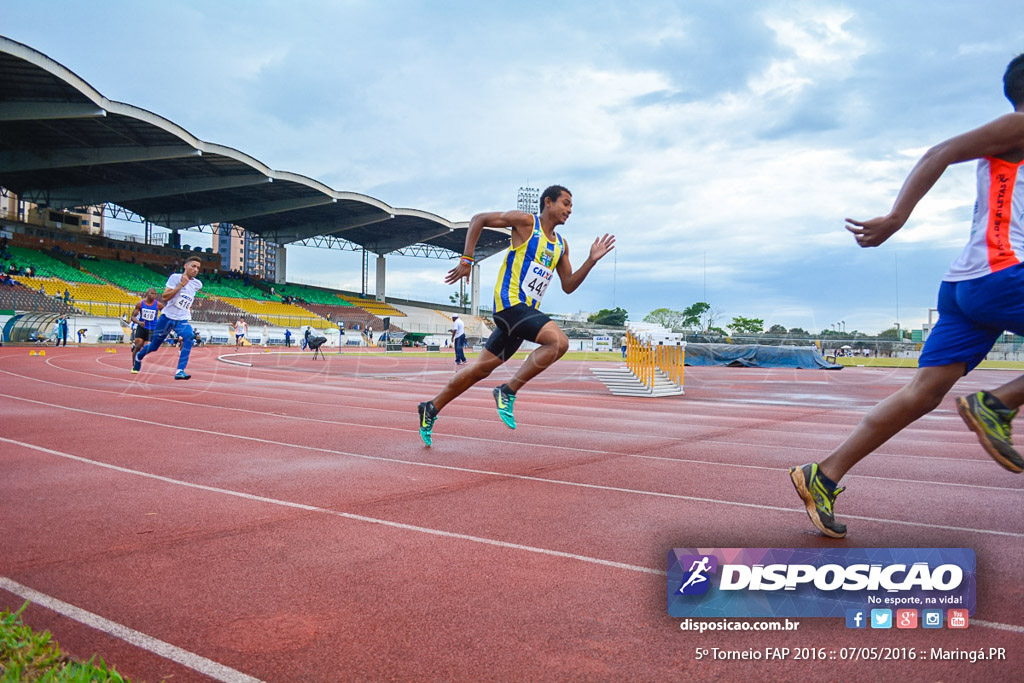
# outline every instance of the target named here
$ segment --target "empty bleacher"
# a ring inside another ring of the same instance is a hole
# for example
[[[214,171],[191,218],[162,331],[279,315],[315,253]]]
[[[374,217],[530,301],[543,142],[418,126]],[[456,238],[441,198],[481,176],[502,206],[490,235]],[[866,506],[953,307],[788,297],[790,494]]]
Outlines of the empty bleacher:
[[[249,284],[245,284],[243,280],[210,275],[200,274],[199,278],[204,285],[199,295],[213,296],[236,299],[250,299],[260,301],[277,301],[277,297],[272,297],[268,292]]]
[[[19,286],[12,287],[0,286],[0,310],[39,311],[116,318],[129,314],[145,290],[152,287],[161,292],[170,270],[181,264],[173,254],[160,256],[135,250],[121,251],[108,245],[104,247],[40,240],[40,248],[16,234],[18,244],[7,244],[7,265],[15,264],[19,270],[30,267],[34,270],[33,277],[12,273]],[[241,317],[251,326],[285,326],[294,330],[308,325],[318,329],[336,329],[339,322],[343,322],[346,333],[373,328],[376,337],[384,330],[384,318],[390,318],[391,329],[396,332],[447,334],[451,324],[450,313],[411,301],[400,301],[393,305],[352,293],[293,283],[273,283],[222,274],[206,272],[199,275],[204,285],[192,308],[193,320],[214,325],[232,325]],[[463,315],[469,337],[488,335],[484,319]],[[66,290],[70,301],[63,301]],[[136,257],[145,262],[135,264]],[[283,303],[286,297],[294,303]]]
[[[256,300],[244,298],[236,298],[218,297],[224,302],[273,325],[286,326],[298,326],[311,325],[315,327],[321,327],[325,325],[333,325],[330,321],[299,306],[287,304],[278,301]]]
[[[102,281],[90,274],[73,267],[44,252],[23,247],[11,245],[6,248],[10,255],[8,263],[16,266],[20,269],[32,267],[34,277],[57,278],[70,282],[93,283],[102,283]]]
[[[265,320],[244,311],[216,297],[197,297],[191,310],[193,320],[201,322],[233,324],[241,317],[250,325],[257,324],[264,325],[269,323]]]
[[[131,311],[137,301],[138,297],[112,285],[103,283],[71,282],[51,277],[30,277],[17,275],[11,277],[27,288],[57,299],[64,299],[64,292],[68,292],[71,298],[70,304],[80,312],[90,315],[119,317]]]
[[[37,290],[31,290],[22,286],[13,286],[1,285],[0,290],[0,310],[26,312],[50,312],[75,316],[76,312],[72,307],[53,297],[42,294]]]
[[[152,286],[158,293],[162,291],[167,279],[167,275],[155,271],[142,265],[110,260],[89,260],[82,263],[85,269],[115,285],[131,292],[142,293]]]
[[[348,306],[307,303],[301,306],[306,309],[327,320],[336,327],[339,321],[344,322],[346,331],[355,330],[357,325],[360,332],[368,327],[372,327],[377,332],[384,330],[384,323],[381,318],[356,306]],[[407,332],[392,320],[390,325],[394,331]]]
[[[379,302],[372,298],[359,296],[350,294],[339,294],[338,296],[352,305],[357,306],[368,312],[381,318],[386,317],[403,317],[406,315],[402,311],[384,302]]]
[[[287,283],[285,284],[274,285],[276,294],[282,297],[286,296],[290,296],[301,302],[331,306],[337,306],[348,307],[353,305],[341,297],[337,293],[313,287],[297,284]]]

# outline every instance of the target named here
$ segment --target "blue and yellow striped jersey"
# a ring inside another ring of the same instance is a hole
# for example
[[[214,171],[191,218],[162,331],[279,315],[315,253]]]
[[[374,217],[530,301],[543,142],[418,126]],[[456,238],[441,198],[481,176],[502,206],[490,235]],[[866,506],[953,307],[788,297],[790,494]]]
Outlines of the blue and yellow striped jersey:
[[[556,266],[564,251],[564,240],[556,231],[554,241],[548,240],[541,227],[539,215],[534,215],[534,227],[530,238],[516,248],[510,246],[500,267],[494,294],[494,311],[498,312],[523,303],[535,309],[539,308],[540,303],[548,286],[553,278]]]

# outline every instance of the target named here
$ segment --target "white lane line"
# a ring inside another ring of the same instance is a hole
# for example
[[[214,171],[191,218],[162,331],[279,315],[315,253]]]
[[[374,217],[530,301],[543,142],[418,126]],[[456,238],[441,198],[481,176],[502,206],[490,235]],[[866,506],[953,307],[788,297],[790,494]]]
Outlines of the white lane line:
[[[665,576],[668,572],[634,565],[560,551],[436,529],[365,516],[299,503],[277,499],[185,481],[97,461],[67,453],[11,439],[0,437],[0,441],[11,443],[26,448],[91,465],[185,487],[232,496],[243,499],[340,517],[346,519],[448,538],[464,540],[509,549],[519,550],[643,573]]]
[[[722,427],[716,431],[732,432],[740,430],[750,433],[766,432],[770,434],[786,433],[778,430],[761,429],[750,421],[754,420],[758,425],[771,424],[781,421],[752,417],[737,418],[725,415],[698,415],[665,413],[660,415],[665,415],[676,419],[681,426],[695,428],[705,427],[707,419],[713,419]],[[621,433],[559,425],[533,424],[534,429],[552,429],[558,431],[577,431],[589,434],[606,434],[621,437]],[[918,432],[935,433],[931,428],[912,426],[902,431],[900,443],[921,443],[927,446],[934,445],[935,441],[914,439],[913,435]],[[63,367],[52,363],[49,358],[45,363],[58,370],[100,378],[105,380],[116,379],[127,384],[140,385],[139,381],[111,377]],[[632,435],[638,438],[651,438],[663,441],[670,440],[675,442],[684,443],[692,440],[694,436],[665,436],[653,431],[649,434],[639,433]],[[237,396],[259,400],[267,400],[266,396],[251,394],[243,395],[237,393],[237,383],[225,383],[217,384],[211,379],[206,381],[208,390],[216,386],[224,386]],[[488,407],[476,404],[490,402],[467,396],[468,400],[461,401],[460,408],[468,410],[491,411]],[[988,463],[988,459],[953,458],[941,456],[905,456],[898,454],[875,454],[890,457],[913,457],[940,460],[959,460]],[[623,424],[638,425],[661,424],[656,420],[646,419],[640,420],[628,418],[620,413],[614,419]],[[974,436],[962,430],[949,434],[962,440],[965,447],[970,446],[976,443]],[[692,407],[698,405],[716,407],[719,403],[696,399],[687,401],[687,406]],[[405,412],[387,408],[376,408],[359,405],[360,410],[391,413]],[[494,420],[462,416],[452,416],[448,419],[481,422],[492,422]],[[304,405],[319,405],[307,401],[279,398],[275,396],[273,400]],[[926,416],[919,422],[945,419],[935,413],[944,411],[941,409]],[[299,384],[306,391],[312,384],[274,380],[276,384],[289,385]],[[348,386],[318,385],[318,390],[341,389],[347,392]],[[732,443],[718,440],[713,434],[704,440],[711,443]],[[822,448],[797,447],[793,446],[793,450],[805,450],[821,452]],[[364,394],[369,391],[392,394],[393,390],[363,390],[358,393]],[[48,380],[42,380],[4,371],[16,376],[35,381],[48,382]],[[101,366],[114,368],[104,362],[104,358],[97,358],[96,362]],[[791,423],[812,425],[810,421],[799,420]],[[837,412],[817,410],[814,415]],[[547,414],[552,415],[549,404],[545,404]],[[558,416],[577,415],[576,413],[559,413]],[[961,422],[960,417],[955,414],[951,420]],[[812,436],[816,433],[808,431],[802,433]],[[749,446],[756,446],[758,443],[744,443]],[[607,411],[613,411],[615,406],[609,406]],[[150,384],[140,383],[148,388]],[[457,436],[454,438],[474,438]],[[302,389],[290,389],[297,392]],[[864,411],[857,411],[858,416]],[[783,447],[767,445],[767,447]],[[588,396],[588,401],[594,397]]]
[[[984,620],[971,619],[970,624],[973,625],[978,625],[1020,634],[1024,634],[1024,626],[1006,624]]]
[[[238,366],[247,367],[252,367],[253,364],[244,361],[232,360],[231,357],[245,355],[250,355],[252,354],[232,353],[218,356],[216,360],[226,363]]]
[[[95,466],[133,475],[199,490],[227,495],[248,500],[334,516],[341,518],[446,538],[467,541],[506,549],[522,551],[657,576],[668,576],[666,571],[572,553],[514,543],[386,520],[328,509],[184,481],[101,462],[35,445],[0,437],[0,441],[8,442],[30,449]],[[1024,634],[1024,626],[977,620],[972,620],[973,624]]]
[[[242,435],[158,422],[151,419],[141,419],[76,408],[8,395],[2,395],[0,400],[7,399],[26,402],[61,410],[144,424],[150,427],[164,427],[169,429],[230,438],[288,448],[329,454],[406,466],[422,467],[508,479],[628,494],[715,504],[746,508],[801,514],[807,514],[801,509],[725,500],[570,481],[525,475],[406,460],[361,454]],[[889,524],[1023,538],[1024,533],[1011,532],[870,517],[846,514],[845,518]],[[19,443],[0,436],[0,441]],[[780,478],[783,471],[779,469]]]
[[[5,371],[0,372],[30,381],[69,388],[165,402],[194,407],[200,407],[281,419],[395,432],[406,434],[413,433],[415,429],[332,420],[290,415],[160,397],[126,394],[122,392],[63,384],[47,380],[28,377]],[[445,435],[449,438],[477,441],[492,444],[503,444],[512,447],[534,446],[548,449],[633,459],[704,465],[714,467],[729,467],[778,471],[782,468],[753,465],[609,451],[564,445],[556,445],[460,435]],[[1024,492],[1021,488],[929,480],[899,479],[867,475],[849,474],[847,478],[858,478],[893,481],[931,486],[949,486],[965,488],[975,488],[1016,493]],[[990,459],[959,459],[942,457],[876,453],[874,457],[901,457],[945,460],[957,460],[964,463],[991,466]],[[774,448],[785,448],[789,451],[800,450],[819,452],[819,449],[802,447],[764,446]],[[709,441],[710,444],[755,446],[744,442]],[[657,437],[661,439],[682,443],[686,439],[670,437]],[[306,404],[306,402],[281,400]],[[615,436],[622,436],[617,433],[611,433]],[[94,376],[90,373],[80,373]]]
[[[23,585],[0,575],[0,588],[99,631],[131,644],[141,649],[187,667],[217,680],[229,683],[261,683],[258,679],[221,664],[80,608]]]

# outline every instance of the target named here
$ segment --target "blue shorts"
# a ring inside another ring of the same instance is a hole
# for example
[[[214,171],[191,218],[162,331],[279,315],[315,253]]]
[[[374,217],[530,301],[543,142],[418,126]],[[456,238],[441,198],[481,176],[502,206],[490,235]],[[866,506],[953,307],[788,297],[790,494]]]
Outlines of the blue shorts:
[[[1019,264],[979,278],[956,282],[943,281],[940,286],[938,298],[939,317],[924,346],[919,362],[920,367],[949,365],[962,362],[967,364],[966,372],[973,370],[985,357],[1003,332],[1010,331],[1017,335],[1024,335],[1024,264]]]

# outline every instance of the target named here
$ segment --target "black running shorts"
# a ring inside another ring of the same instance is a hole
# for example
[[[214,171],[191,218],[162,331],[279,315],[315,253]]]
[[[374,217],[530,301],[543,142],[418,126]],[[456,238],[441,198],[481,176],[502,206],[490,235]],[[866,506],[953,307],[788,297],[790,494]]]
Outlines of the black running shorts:
[[[494,320],[496,327],[484,345],[487,350],[504,361],[508,360],[519,348],[524,341],[535,342],[540,330],[551,320],[547,315],[525,304],[518,304],[510,308],[494,313]]]
[[[150,330],[142,326],[137,326],[135,333],[135,339],[140,339],[144,342],[148,342],[150,338]]]

